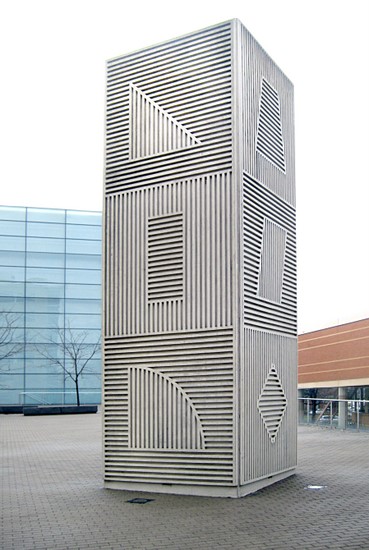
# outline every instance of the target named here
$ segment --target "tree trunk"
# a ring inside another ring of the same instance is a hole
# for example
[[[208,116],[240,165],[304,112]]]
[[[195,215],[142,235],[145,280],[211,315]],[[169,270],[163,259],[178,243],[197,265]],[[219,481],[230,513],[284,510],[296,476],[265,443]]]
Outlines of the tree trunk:
[[[80,406],[79,388],[78,383],[78,378],[76,378],[75,382],[76,390],[77,406]]]

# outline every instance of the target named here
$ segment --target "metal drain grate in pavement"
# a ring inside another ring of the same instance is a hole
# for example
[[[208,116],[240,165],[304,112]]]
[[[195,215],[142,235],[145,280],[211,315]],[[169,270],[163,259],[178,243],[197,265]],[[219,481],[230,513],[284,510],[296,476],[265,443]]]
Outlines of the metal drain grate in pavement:
[[[127,501],[128,503],[141,504],[145,504],[154,500],[155,499],[138,498],[134,498],[132,499]]]

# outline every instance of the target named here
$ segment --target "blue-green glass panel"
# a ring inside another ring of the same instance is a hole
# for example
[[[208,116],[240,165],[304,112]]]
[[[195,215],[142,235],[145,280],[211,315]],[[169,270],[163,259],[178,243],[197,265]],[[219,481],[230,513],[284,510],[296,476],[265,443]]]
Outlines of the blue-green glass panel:
[[[0,404],[3,405],[19,405],[23,403],[22,398],[22,392],[23,388],[21,387],[20,389],[16,389],[2,388],[0,385]]]
[[[24,283],[16,282],[0,282],[0,296],[16,297],[20,297],[24,295]]]
[[[101,270],[67,269],[66,274],[66,282],[69,283],[86,284],[84,283],[91,284],[101,284]]]
[[[1,363],[0,372],[4,374],[19,374],[23,373],[24,369],[24,358],[20,356],[21,357],[13,357],[15,356],[7,358],[1,360]]]
[[[93,388],[92,391],[89,387],[88,391],[84,389],[79,392],[80,404],[84,405],[87,404],[101,404],[101,390]],[[69,405],[75,405],[77,401],[76,400],[76,394],[75,389],[71,388],[65,392],[64,399],[64,404]]]
[[[101,270],[102,264],[101,255],[74,254],[66,254],[66,267],[69,268],[92,269]]]
[[[46,341],[35,343],[27,342],[25,349],[25,355],[27,359],[27,363],[30,359],[39,360],[56,358],[59,359],[63,359],[64,355],[64,352],[62,348],[56,344],[53,344]],[[46,339],[39,335],[41,331],[37,331],[37,335],[39,340]]]
[[[32,298],[27,296],[25,305],[27,312],[62,313],[64,312],[64,299],[60,298],[44,298],[36,297]]]
[[[72,254],[86,254],[101,255],[101,241],[73,240],[70,239],[66,241],[66,252]]]
[[[25,239],[24,237],[14,236],[1,236],[0,246],[2,250],[17,251],[24,251],[25,249]]]
[[[11,348],[15,345],[18,350],[19,348],[19,354],[23,355],[22,346],[23,348],[24,338],[24,332],[23,321],[24,317],[21,313],[19,317],[19,318],[15,320],[14,327],[12,330],[12,343],[9,344],[10,349]]]
[[[20,266],[1,266],[0,264],[0,280],[3,281],[17,281],[19,282],[24,281],[24,268]]]
[[[72,337],[74,341],[81,341],[81,338],[83,338],[84,345],[93,346],[101,340],[101,329],[74,329],[72,326]]]
[[[46,283],[26,283],[26,296],[28,297],[59,298],[63,298],[64,294],[64,285],[60,284]]]
[[[43,328],[41,327],[50,328],[60,328],[64,326],[64,314],[44,313],[26,313],[26,326],[29,328]]]
[[[65,310],[67,314],[74,313],[80,313],[101,314],[101,306],[102,308],[101,300],[95,299],[97,300],[70,299],[69,297],[65,302]]]
[[[101,212],[97,212],[79,211],[68,210],[66,214],[66,219],[68,224],[97,225],[101,226],[102,220],[102,216]]]
[[[65,261],[65,255],[61,253],[57,254],[57,253],[30,252],[29,252],[27,254],[27,267],[58,267],[63,268]]]
[[[40,404],[51,405],[57,405],[64,404],[63,395],[64,395],[63,388],[59,387],[54,388],[29,388],[23,395],[23,405],[36,405]]]
[[[61,374],[62,371],[60,366],[59,366],[54,362],[50,359],[46,359],[40,355],[40,357],[34,358],[27,358],[26,363],[26,370],[27,374],[44,374],[42,375],[51,374]]]
[[[1,346],[1,353],[4,357],[1,359],[0,372],[4,373],[8,372],[12,372],[13,367],[17,372],[22,372],[23,370],[25,347],[22,342],[16,342],[18,343]],[[6,358],[6,354],[9,352],[13,353],[15,347],[19,352]]]
[[[101,315],[97,315],[87,314],[88,315],[79,314],[75,315],[67,314],[66,317],[66,326],[70,326],[76,329],[101,329]]]
[[[25,229],[26,225],[25,222],[15,221],[5,220],[7,221],[0,220],[0,233],[1,239],[3,235],[24,236],[25,234]]]
[[[26,209],[21,207],[12,207],[0,206],[0,219],[3,220],[25,220],[26,214]]]
[[[9,296],[8,297],[4,296],[0,296],[0,311],[5,312],[13,312],[18,313],[23,312],[24,308],[24,299],[23,297],[19,297]]]
[[[64,269],[60,269],[54,268],[52,269],[36,267],[38,268],[29,268],[28,266],[26,273],[26,278],[27,282],[45,282],[60,283],[64,283]]]
[[[94,299],[98,299],[101,298],[101,285],[88,285],[66,284],[66,298]]]
[[[46,328],[26,328],[26,339],[27,343],[32,344],[40,344],[38,343],[46,344],[50,344],[55,343],[57,348],[57,343],[61,342],[59,333],[58,329]]]
[[[42,374],[26,374],[25,389],[26,391],[31,390],[36,390],[40,391],[45,390],[50,390],[54,389],[58,391],[62,390],[64,385],[64,378],[62,373],[56,374],[51,374],[46,372]]]
[[[27,221],[49,222],[64,223],[65,221],[65,210],[53,209],[28,208],[27,215]]]
[[[7,251],[0,250],[0,265],[17,266],[24,266],[25,262],[25,251],[15,251],[5,250]],[[2,239],[0,239],[0,245],[1,247],[1,243]]]
[[[27,226],[27,237],[48,237],[53,238],[51,237],[64,238],[65,236],[65,225],[66,224],[33,222],[29,222]]]
[[[5,388],[8,389],[23,389],[23,374],[16,374],[4,373],[0,371],[0,386],[3,390]]]
[[[22,339],[22,333],[19,334],[17,331],[23,327],[24,327],[24,313],[8,312],[4,312],[0,311],[0,327],[5,327],[10,331],[9,335],[6,339],[6,341],[10,341],[10,336],[12,341],[19,341],[19,338]],[[4,343],[4,340],[0,340],[0,343]]]
[[[60,253],[64,253],[65,247],[65,240],[63,239],[43,238],[31,237],[27,239],[27,251],[32,252],[43,252]]]
[[[67,239],[80,239],[93,240],[97,240],[102,241],[102,230],[101,225],[97,226],[87,225],[80,225],[68,224],[66,227],[66,233]]]
[[[25,359],[24,358],[24,351],[25,347],[23,345],[21,348],[23,351],[16,355],[2,359],[1,362],[0,373],[5,374],[15,374],[22,375],[24,372]],[[5,353],[6,349],[2,349],[2,353]],[[1,387],[1,382],[0,385]]]
[[[83,372],[79,379],[79,387],[80,391],[90,391],[94,392],[101,388],[101,375],[96,373],[87,373]],[[74,389],[75,386],[72,380],[69,377],[69,380],[66,380],[66,390],[70,391]]]
[[[101,376],[102,364],[101,357],[96,354],[88,363],[86,368],[83,372],[84,376],[86,374],[94,374],[99,376],[100,377]]]

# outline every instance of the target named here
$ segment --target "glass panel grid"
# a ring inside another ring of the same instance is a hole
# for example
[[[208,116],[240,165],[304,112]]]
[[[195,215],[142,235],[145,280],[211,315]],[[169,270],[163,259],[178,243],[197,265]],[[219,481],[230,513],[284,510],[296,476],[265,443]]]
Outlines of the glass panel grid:
[[[59,331],[69,324],[76,338],[86,335],[86,344],[92,347],[101,337],[101,213],[30,208],[26,209],[0,208],[0,307],[2,311],[16,312],[22,316],[14,333],[16,340],[22,343],[22,350],[7,360],[7,372],[12,374],[12,384],[8,385],[7,391],[0,387],[0,405],[7,403],[33,402],[36,392],[48,396],[56,403],[75,402],[75,395],[62,394],[67,389],[63,370],[52,361],[54,357],[65,362],[63,347],[52,342],[60,342]],[[81,402],[100,402],[101,354],[100,349],[88,365],[82,384],[85,394]],[[15,384],[17,374],[19,385]]]
[[[26,208],[18,207],[14,207],[0,206],[0,219],[3,220],[25,220],[26,216]]]

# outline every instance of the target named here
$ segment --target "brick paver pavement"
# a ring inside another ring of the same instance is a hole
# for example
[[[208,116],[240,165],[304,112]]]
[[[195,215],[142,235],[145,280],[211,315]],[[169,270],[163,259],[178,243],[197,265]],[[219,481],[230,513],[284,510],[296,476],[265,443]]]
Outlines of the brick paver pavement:
[[[305,427],[299,428],[299,467],[295,476],[243,499],[231,499],[145,494],[155,500],[144,505],[126,503],[128,499],[144,494],[103,489],[101,469],[101,414],[47,417],[0,416],[0,465],[1,493],[0,550],[23,549],[170,549],[316,549],[348,548],[369,549],[369,434],[334,431]],[[309,485],[321,485],[323,489],[305,489]]]

